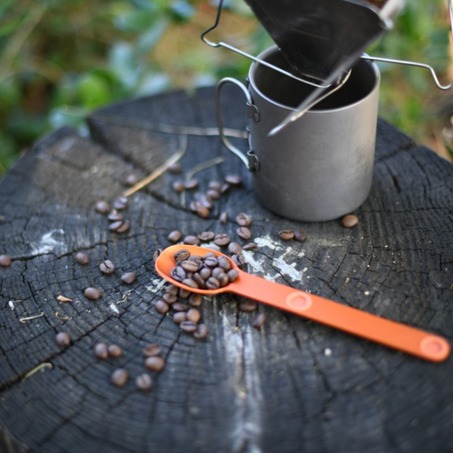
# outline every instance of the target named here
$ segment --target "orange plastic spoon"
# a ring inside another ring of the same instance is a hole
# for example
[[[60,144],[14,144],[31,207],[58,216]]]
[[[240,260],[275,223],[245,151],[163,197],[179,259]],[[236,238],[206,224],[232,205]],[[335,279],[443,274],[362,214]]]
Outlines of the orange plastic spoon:
[[[171,271],[175,266],[174,254],[179,250],[186,249],[193,255],[203,256],[210,252],[214,252],[218,256],[226,256],[221,253],[210,249],[187,245],[174,245],[165,249],[158,257],[155,263],[155,267],[160,276],[175,285],[193,292],[208,295],[213,295],[225,292],[231,292],[306,318],[375,342],[413,355],[434,362],[440,362],[446,359],[450,353],[450,344],[442,337],[353,308],[294,288],[266,280],[260,277],[241,271],[230,258],[230,265],[239,272],[239,277],[233,282],[223,287],[213,290],[192,288],[181,283],[171,277]]]

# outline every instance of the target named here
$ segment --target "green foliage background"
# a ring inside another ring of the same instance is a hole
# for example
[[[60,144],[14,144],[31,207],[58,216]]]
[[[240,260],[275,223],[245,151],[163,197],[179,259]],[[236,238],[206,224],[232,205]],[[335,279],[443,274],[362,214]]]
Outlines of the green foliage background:
[[[2,0],[0,7],[0,175],[15,160],[20,152],[45,133],[66,124],[83,128],[83,119],[87,113],[103,105],[140,95],[151,94],[177,87],[192,88],[199,85],[212,84],[225,74],[244,78],[251,62],[224,49],[212,49],[200,41],[199,34],[213,23],[216,10],[215,2],[196,0],[105,0],[101,2],[89,2],[85,0]],[[436,89],[428,71],[382,64],[381,115],[420,141],[429,141],[441,129],[443,118],[438,114],[439,106],[449,106],[451,96]],[[370,54],[428,62],[445,78],[449,62],[449,29],[447,3],[443,0],[409,0],[394,29],[370,49]],[[218,38],[256,54],[273,43],[241,0],[229,0],[222,20]]]

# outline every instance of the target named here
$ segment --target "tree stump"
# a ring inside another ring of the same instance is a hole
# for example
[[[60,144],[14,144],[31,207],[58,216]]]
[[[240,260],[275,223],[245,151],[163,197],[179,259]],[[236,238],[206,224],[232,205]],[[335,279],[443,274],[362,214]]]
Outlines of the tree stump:
[[[0,268],[0,451],[85,452],[400,452],[453,451],[453,360],[434,364],[262,305],[252,314],[239,309],[246,300],[227,294],[202,301],[202,322],[210,329],[204,341],[182,331],[169,314],[161,314],[154,308],[166,288],[154,269],[154,252],[169,245],[168,235],[173,229],[192,236],[204,231],[226,233],[238,243],[236,215],[244,211],[252,217],[251,231],[258,248],[244,253],[247,271],[391,319],[453,339],[453,166],[386,123],[379,120],[374,181],[369,198],[356,212],[360,222],[355,228],[344,228],[339,220],[322,223],[298,223],[274,216],[255,202],[248,173],[241,162],[223,148],[217,135],[212,87],[189,93],[179,91],[125,102],[97,111],[88,120],[90,135],[84,136],[71,129],[60,129],[41,140],[10,169],[0,183],[0,253],[11,256],[12,266]],[[183,175],[165,172],[147,187],[130,196],[125,214],[131,228],[123,233],[111,232],[108,218],[94,211],[97,200],[113,201],[126,191],[129,174],[144,178],[177,152],[182,152]],[[208,189],[209,181],[224,181],[229,174],[242,176],[242,186],[230,186],[203,218],[193,212],[191,202]],[[233,93],[225,98],[225,123],[233,140],[242,146],[246,119],[243,101]],[[143,347],[159,342],[167,366],[160,372],[144,369]],[[123,356],[100,361],[92,349],[99,342],[121,346]],[[306,242],[282,241],[277,233],[284,229],[302,229],[307,235]],[[192,176],[198,179],[199,187],[179,193],[171,187],[176,180]],[[128,369],[129,380],[121,389],[111,384],[111,373],[118,368]],[[153,388],[147,393],[136,388],[135,378],[146,371],[153,378]],[[98,266],[107,258],[115,264],[114,274],[104,275]],[[99,287],[102,296],[96,301],[84,297],[86,287]],[[58,346],[55,339],[58,332],[67,332],[72,340],[69,346]],[[123,284],[120,276],[132,270],[137,273],[137,281]],[[264,314],[267,320],[259,330],[252,325],[257,313]],[[84,266],[75,261],[76,252],[86,252],[90,262]],[[225,211],[229,218],[225,224],[220,219]]]

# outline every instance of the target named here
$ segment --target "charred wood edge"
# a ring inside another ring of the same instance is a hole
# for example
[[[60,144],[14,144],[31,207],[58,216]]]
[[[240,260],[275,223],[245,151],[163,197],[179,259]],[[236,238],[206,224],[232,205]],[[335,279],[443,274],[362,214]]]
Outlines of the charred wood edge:
[[[25,453],[30,450],[15,440],[10,434],[8,430],[2,426],[0,426],[0,451],[3,453]]]

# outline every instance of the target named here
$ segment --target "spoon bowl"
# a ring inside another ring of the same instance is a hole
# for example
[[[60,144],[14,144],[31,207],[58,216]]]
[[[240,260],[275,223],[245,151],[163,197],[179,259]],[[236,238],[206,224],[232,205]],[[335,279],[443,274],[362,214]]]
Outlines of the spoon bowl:
[[[220,252],[202,247],[187,245],[173,245],[162,251],[155,261],[155,268],[159,275],[174,285],[192,292],[207,295],[214,295],[226,292],[231,292],[320,323],[430,361],[440,362],[446,359],[450,353],[450,346],[446,339],[440,336],[371,314],[343,304],[253,275],[240,270],[233,260]],[[232,269],[236,270],[238,274],[235,280],[219,288],[213,289],[197,288],[186,284],[172,277],[172,272],[176,265],[175,254],[183,249],[187,250],[191,256],[196,255],[204,257],[209,253],[214,253],[216,257],[226,257]]]

